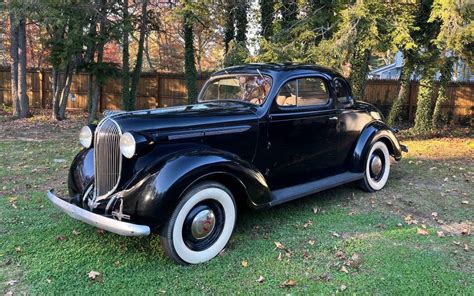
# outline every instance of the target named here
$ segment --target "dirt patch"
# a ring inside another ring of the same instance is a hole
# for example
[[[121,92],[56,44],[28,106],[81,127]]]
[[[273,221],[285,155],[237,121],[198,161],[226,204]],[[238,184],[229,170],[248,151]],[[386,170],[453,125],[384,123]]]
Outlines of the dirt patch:
[[[87,122],[87,114],[83,112],[67,112],[68,120],[56,121],[51,118],[50,110],[33,110],[33,117],[24,119],[16,119],[9,115],[2,116],[2,120],[0,122],[0,134],[2,135],[1,140],[17,140],[34,141],[49,140],[58,138],[58,135],[66,136],[77,133],[80,127]]]
[[[446,224],[441,226],[442,229],[446,232],[456,235],[469,235],[471,234],[473,229],[474,229],[474,222],[472,221],[463,221],[465,222]]]

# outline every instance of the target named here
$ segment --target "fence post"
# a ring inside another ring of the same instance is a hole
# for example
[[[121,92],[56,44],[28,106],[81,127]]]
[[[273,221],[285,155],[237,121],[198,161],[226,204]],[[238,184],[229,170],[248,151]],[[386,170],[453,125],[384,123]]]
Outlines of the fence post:
[[[159,108],[161,106],[160,101],[160,77],[159,72],[156,72],[156,81],[157,85],[156,89],[156,93],[155,108]]]
[[[39,72],[40,86],[40,90],[39,94],[40,96],[41,106],[44,110],[46,108],[45,93],[45,74],[44,69],[41,69]]]

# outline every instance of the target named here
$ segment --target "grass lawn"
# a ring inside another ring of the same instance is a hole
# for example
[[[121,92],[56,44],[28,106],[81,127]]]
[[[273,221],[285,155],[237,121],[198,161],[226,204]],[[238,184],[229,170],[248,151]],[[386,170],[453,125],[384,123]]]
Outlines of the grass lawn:
[[[393,165],[388,185],[384,190],[373,194],[363,192],[353,185],[344,186],[270,209],[240,213],[236,229],[228,246],[222,254],[208,263],[195,266],[178,266],[164,255],[158,237],[128,238],[100,231],[70,218],[55,208],[47,200],[45,191],[53,187],[65,192],[68,167],[74,155],[80,148],[76,139],[83,117],[75,116],[70,120],[54,124],[41,117],[15,122],[0,116],[0,288],[3,293],[28,294],[100,293],[105,294],[183,294],[231,294],[244,293],[267,294],[332,294],[340,292],[350,294],[452,294],[474,294],[474,245],[471,232],[474,228],[474,138],[469,131],[457,132],[455,137],[423,140],[407,139],[403,141],[410,149],[402,161]],[[94,281],[88,278],[90,271],[101,273]]]

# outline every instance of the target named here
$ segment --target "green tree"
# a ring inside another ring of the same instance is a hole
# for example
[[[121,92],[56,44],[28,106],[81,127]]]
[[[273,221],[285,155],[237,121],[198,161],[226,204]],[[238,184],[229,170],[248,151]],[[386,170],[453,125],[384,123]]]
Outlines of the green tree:
[[[431,14],[428,22],[431,23],[439,22],[440,26],[439,33],[434,41],[442,56],[439,66],[440,75],[438,92],[432,118],[432,127],[436,127],[440,124],[441,118],[441,107],[447,100],[447,95],[446,93],[447,85],[452,78],[453,66],[456,59],[460,58],[466,61],[471,67],[474,66],[472,61],[474,44],[474,23],[473,19],[474,13],[474,5],[466,1],[442,0],[434,0],[432,7]]]
[[[238,0],[237,3],[235,19],[236,27],[236,36],[235,38],[238,43],[245,43],[247,39],[246,35],[247,33],[247,29],[248,21],[247,16],[248,12],[249,4],[247,0]]]
[[[262,37],[266,40],[270,40],[273,35],[273,31],[274,11],[274,4],[275,6],[274,0],[260,0],[261,23],[261,33]]]

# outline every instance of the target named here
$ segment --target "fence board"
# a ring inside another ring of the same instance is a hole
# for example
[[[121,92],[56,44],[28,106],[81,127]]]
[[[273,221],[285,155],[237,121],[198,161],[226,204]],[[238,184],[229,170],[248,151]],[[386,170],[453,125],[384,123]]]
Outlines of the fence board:
[[[156,73],[142,73],[137,92],[137,109],[159,108],[178,105],[187,104],[187,93],[184,74]],[[456,122],[469,122],[473,116],[474,106],[474,83],[470,82],[453,83],[448,84],[447,91],[447,100],[442,107],[442,112],[447,118]],[[50,70],[27,70],[28,94],[31,106],[35,108],[51,108],[52,102],[52,74]],[[398,80],[369,80],[366,87],[364,100],[375,105],[387,114],[393,101],[397,97],[399,86]],[[89,73],[79,73],[74,76],[70,94],[66,108],[87,110],[87,98],[89,79]],[[100,111],[107,109],[121,109],[121,79],[111,78],[101,87],[101,94],[99,106]],[[0,69],[0,104],[11,105],[10,76],[9,69]],[[404,108],[405,119],[413,120],[416,109],[416,102],[419,86],[417,82],[411,82],[409,89],[409,96]],[[197,82],[198,89],[202,87],[208,75],[200,76]]]

